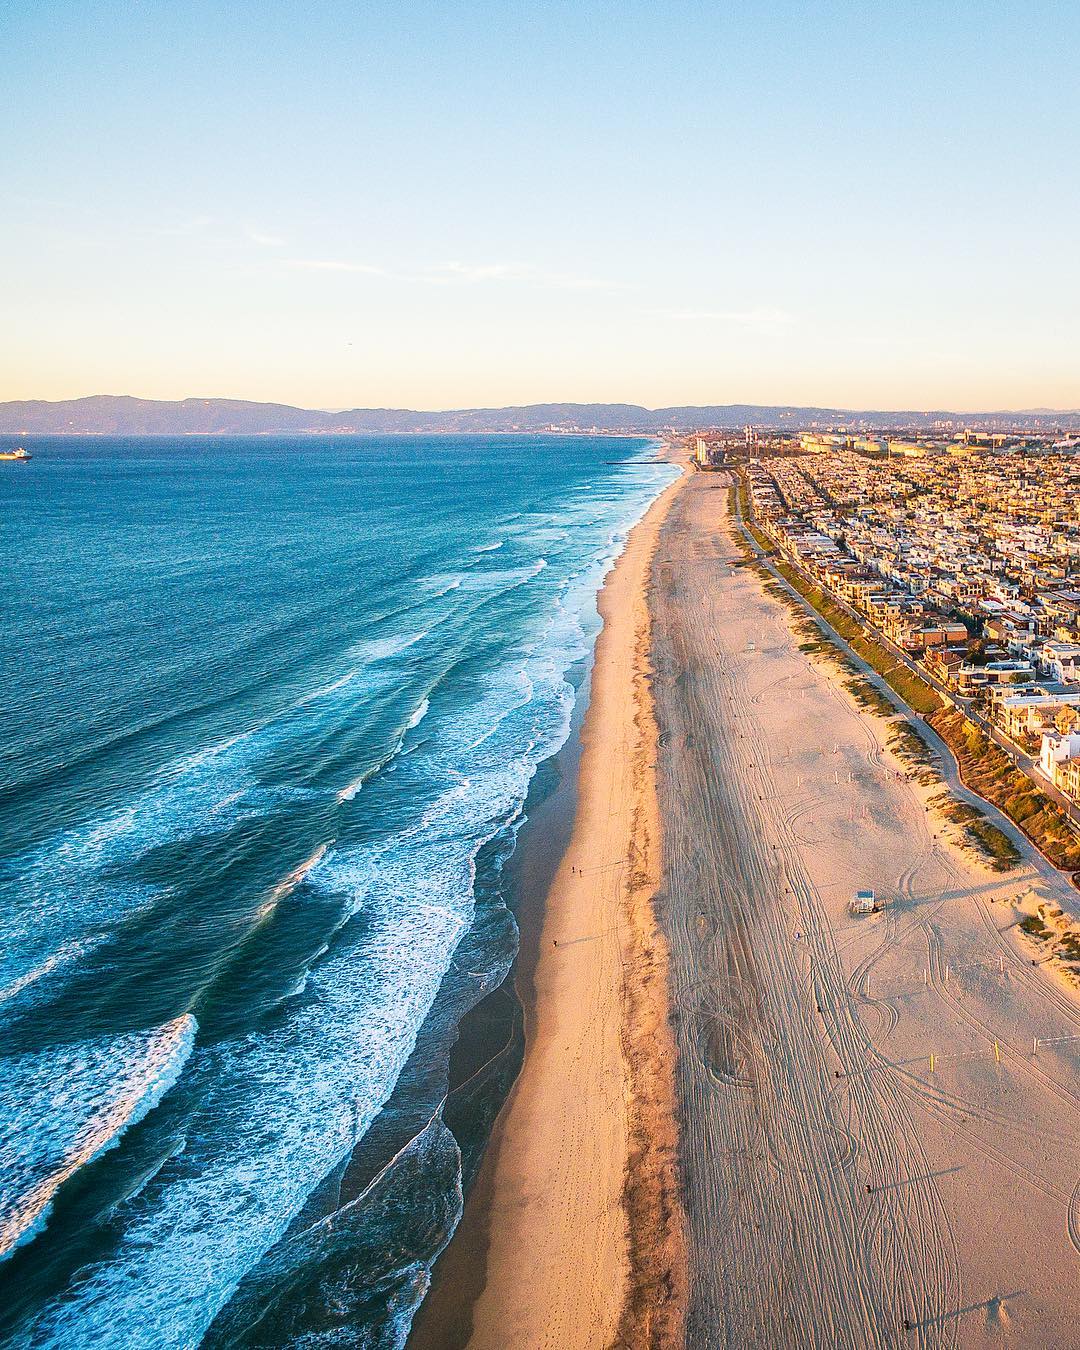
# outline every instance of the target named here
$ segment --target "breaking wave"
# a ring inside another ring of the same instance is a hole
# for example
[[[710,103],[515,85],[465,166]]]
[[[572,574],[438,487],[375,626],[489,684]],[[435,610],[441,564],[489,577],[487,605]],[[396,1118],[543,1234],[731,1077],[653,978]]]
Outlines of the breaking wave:
[[[53,1048],[0,1061],[0,1087],[3,1091],[3,1115],[0,1121],[0,1260],[9,1256],[16,1247],[32,1239],[45,1225],[56,1193],[64,1183],[108,1149],[116,1145],[124,1131],[144,1117],[177,1080],[193,1048],[197,1027],[194,1016],[184,1015],[150,1033],[135,1033]]]
[[[245,1281],[318,1259],[316,1237],[352,1230],[354,1243],[390,1258],[359,1206],[307,1224],[314,1193],[346,1164],[390,1099],[465,936],[477,938],[477,871],[484,849],[514,834],[536,769],[569,735],[576,690],[568,674],[587,655],[597,628],[595,592],[629,530],[669,474],[575,492],[567,480],[541,511],[527,487],[512,530],[490,516],[480,538],[506,534],[495,544],[475,546],[474,501],[465,502],[452,546],[434,538],[417,512],[413,586],[396,555],[384,565],[400,589],[377,597],[369,616],[283,705],[262,708],[245,728],[166,764],[118,808],[47,840],[15,859],[0,881],[0,1018],[8,1024],[75,971],[107,940],[122,963],[134,923],[147,944],[157,915],[170,933],[195,923],[176,858],[208,870],[204,888],[215,897],[239,870],[233,909],[209,907],[202,921],[212,934],[224,915],[228,937],[191,979],[212,979],[219,1003],[229,993],[217,975],[232,961],[262,962],[257,1017],[225,1019],[229,1034],[213,1033],[196,1001],[204,1031],[194,1052],[195,1019],[181,1018],[153,1032],[86,1040],[0,1060],[0,1072],[31,1105],[11,1119],[27,1150],[2,1201],[8,1250],[40,1227],[57,1188],[145,1113],[173,1083],[190,1113],[185,1146],[124,1199],[109,1236],[68,1287],[44,1294],[24,1328],[34,1345],[190,1346],[258,1301]],[[411,1170],[414,1202],[438,1214],[436,1245],[402,1251],[398,1291],[368,1323],[370,1345],[401,1344],[440,1243],[448,1239],[460,1209],[460,1162],[452,1136],[437,1117],[394,1164]],[[502,982],[514,957],[510,919],[466,971],[478,999]],[[396,1183],[388,1173],[364,1203],[389,1215]],[[50,1104],[46,1083],[69,1074],[72,1099]],[[470,555],[499,550],[498,568]],[[351,562],[356,540],[345,534],[344,555]]]

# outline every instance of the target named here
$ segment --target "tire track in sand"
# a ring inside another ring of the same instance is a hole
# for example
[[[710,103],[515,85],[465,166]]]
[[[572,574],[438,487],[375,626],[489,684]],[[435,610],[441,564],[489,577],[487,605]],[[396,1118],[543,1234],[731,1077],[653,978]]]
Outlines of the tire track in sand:
[[[654,573],[656,695],[662,733],[660,791],[665,833],[664,914],[671,944],[678,1042],[682,1151],[691,1246],[690,1346],[866,1346],[895,1345],[905,1317],[914,1323],[909,1344],[953,1345],[957,1323],[946,1315],[960,1298],[958,1265],[949,1218],[911,1119],[901,1083],[873,1057],[858,998],[849,987],[820,898],[803,866],[794,823],[777,813],[772,747],[741,687],[737,655],[726,642],[714,601],[729,571],[725,543],[706,515],[718,497],[693,484],[684,492],[664,531]]]

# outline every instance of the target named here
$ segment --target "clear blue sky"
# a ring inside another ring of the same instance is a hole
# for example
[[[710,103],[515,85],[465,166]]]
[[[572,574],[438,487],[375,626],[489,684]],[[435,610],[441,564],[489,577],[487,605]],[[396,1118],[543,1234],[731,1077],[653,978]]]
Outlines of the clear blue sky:
[[[1063,3],[867,3],[538,3],[190,0],[19,0],[0,15],[6,91],[0,154],[5,191],[0,230],[5,320],[0,338],[0,398],[69,397],[95,392],[250,397],[317,405],[460,406],[554,399],[626,400],[647,403],[758,401],[894,407],[1080,407],[1080,6]]]

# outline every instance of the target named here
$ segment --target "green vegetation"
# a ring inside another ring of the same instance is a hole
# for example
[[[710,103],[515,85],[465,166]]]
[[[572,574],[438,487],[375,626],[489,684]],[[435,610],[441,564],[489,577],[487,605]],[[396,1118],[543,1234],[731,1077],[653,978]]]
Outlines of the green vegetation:
[[[728,490],[728,516],[730,527],[730,535],[733,543],[738,550],[744,563],[758,568],[762,567],[745,536],[736,523],[736,498],[738,489],[731,486]]]
[[[1041,808],[1040,801],[1040,794],[1033,788],[1015,793],[1005,800],[1003,808],[1008,816],[1019,824],[1037,814]]]
[[[888,743],[891,750],[905,762],[923,765],[932,765],[937,763],[935,754],[926,743],[913,724],[907,721],[899,721],[893,724]]]
[[[907,767],[916,771],[917,781],[925,787],[940,781],[941,776],[937,757],[923,739],[914,725],[906,720],[893,723],[887,744],[896,757]]]
[[[1046,955],[1059,961],[1063,972],[1074,982],[1080,982],[1080,930],[1055,906],[1039,905],[1037,914],[1026,915],[1019,923],[1020,930],[1045,949]]]
[[[753,524],[747,523],[747,529],[759,546],[765,551],[770,554],[775,551],[775,546],[769,538],[759,529]]]
[[[1080,840],[1058,806],[1036,786],[978,726],[957,709],[950,709],[927,683],[869,634],[836,600],[784,560],[776,559],[773,565],[786,582],[868,664],[909,707],[922,714],[954,754],[965,784],[1013,820],[1053,864],[1067,872],[1080,872]],[[1001,870],[1019,862],[1019,854],[1006,835],[976,810],[957,802],[956,806],[972,813],[960,821],[973,844]],[[887,699],[866,680],[852,688],[855,679],[847,685],[856,700],[886,716]],[[828,655],[828,643],[816,624],[802,630],[802,651]],[[790,595],[783,598],[792,611],[799,607]],[[745,485],[737,488],[745,512]],[[927,784],[934,765],[923,764]]]
[[[865,660],[906,703],[920,713],[927,715],[943,707],[942,701],[929,685],[899,661],[880,643],[865,633],[863,626],[820,587],[807,581],[798,570],[782,559],[774,564],[782,576],[841,637],[845,639],[856,653]]]
[[[1066,871],[1080,874],[1080,839],[1058,806],[975,724],[956,708],[948,707],[931,686],[864,630],[863,625],[818,585],[811,582],[786,560],[775,558],[774,567],[793,590],[884,680],[903,702],[927,719],[955,755],[964,784],[1000,809],[1018,825],[1052,863]],[[963,825],[968,838],[1000,871],[1015,865],[1021,856],[1006,835],[974,809],[954,800],[955,809],[971,814],[949,816]],[[847,687],[859,702],[886,716],[893,711],[884,695],[866,680],[856,684],[853,676]],[[817,624],[799,629],[804,639],[799,648],[805,652],[829,656],[829,644]],[[937,770],[932,760],[920,760],[920,781],[928,784]],[[732,491],[747,513],[745,484]],[[898,741],[913,757],[917,752],[902,732]],[[781,598],[796,612],[800,607],[789,593]],[[756,539],[759,532],[747,524]]]
[[[737,521],[737,510],[741,510],[742,519],[748,531],[760,547],[768,553],[775,553],[775,545],[752,521],[752,516],[746,484],[740,479],[737,485],[729,489],[729,512],[733,521]],[[735,534],[741,534],[736,525]]]
[[[1010,870],[1020,863],[1021,855],[1012,842],[1001,829],[989,821],[982,819],[967,825],[967,834],[974,839],[986,856],[991,859],[995,870],[1002,871]]]
[[[845,688],[862,708],[882,717],[892,717],[896,711],[889,699],[862,672],[859,666],[842,651],[833,638],[814,621],[808,617],[800,604],[762,562],[747,563],[762,577],[764,591],[788,607],[796,634],[803,638],[798,648],[806,654],[819,656],[830,661],[848,677],[844,682]],[[748,548],[740,531],[736,528],[733,533]]]
[[[941,698],[927,683],[902,664],[895,664],[878,672],[907,705],[926,716],[943,706]],[[878,664],[860,651],[860,654],[878,669]],[[890,659],[884,649],[879,647],[884,654],[886,660]],[[859,651],[859,643],[852,644],[855,649]]]
[[[982,817],[982,812],[977,808],[955,797],[947,790],[932,799],[932,804],[951,822],[964,824]]]
[[[787,606],[792,615],[792,625],[797,635],[803,638],[798,648],[805,654],[817,656],[829,661],[845,675],[844,686],[860,707],[878,716],[890,717],[895,715],[896,709],[884,693],[865,676],[859,666],[846,655],[832,638],[815,622],[807,617],[801,605],[779,584],[773,581],[765,587],[773,596]]]
[[[979,852],[995,871],[1009,871],[1021,861],[1021,855],[1007,835],[998,827],[988,820],[980,809],[955,797],[946,791],[934,798],[932,804],[950,821],[962,826],[967,842]]]
[[[982,730],[958,710],[943,710],[928,719],[956,757],[963,782],[1007,814],[1056,866],[1073,873],[1080,871],[1080,842],[1060,808],[1034,784]]]
[[[877,716],[888,718],[895,714],[896,709],[888,698],[860,672],[845,681],[845,687],[859,705]]]

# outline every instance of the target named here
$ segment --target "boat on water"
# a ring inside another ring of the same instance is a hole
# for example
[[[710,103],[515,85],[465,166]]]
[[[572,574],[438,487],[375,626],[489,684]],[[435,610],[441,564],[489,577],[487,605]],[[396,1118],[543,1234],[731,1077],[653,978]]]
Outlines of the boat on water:
[[[29,461],[33,456],[23,447],[18,447],[10,451],[0,451],[0,460],[5,461]]]

